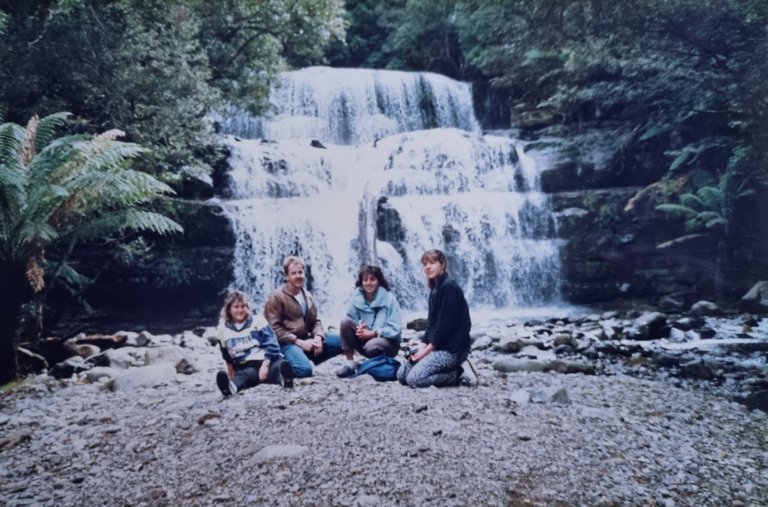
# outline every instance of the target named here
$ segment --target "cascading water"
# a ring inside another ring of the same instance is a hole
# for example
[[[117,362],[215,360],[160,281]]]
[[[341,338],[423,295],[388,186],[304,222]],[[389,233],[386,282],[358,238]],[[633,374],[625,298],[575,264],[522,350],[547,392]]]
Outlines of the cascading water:
[[[545,195],[538,191],[538,168],[524,153],[522,143],[506,137],[481,135],[472,111],[470,88],[441,76],[399,72],[312,68],[283,75],[280,82],[293,84],[273,93],[272,97],[299,96],[293,103],[280,102],[278,118],[261,120],[262,133],[275,140],[245,139],[243,130],[224,139],[231,151],[229,200],[223,203],[237,236],[234,286],[250,292],[258,309],[270,291],[283,282],[282,259],[291,253],[303,257],[309,266],[310,286],[330,324],[342,315],[361,263],[376,262],[382,266],[405,310],[423,310],[426,304],[426,289],[420,262],[421,253],[428,248],[441,248],[449,258],[451,274],[460,282],[473,309],[542,305],[557,302],[560,266],[555,226]],[[429,109],[441,111],[434,126],[414,121],[423,114],[418,93],[425,88],[451,90],[451,100],[442,98]],[[349,132],[355,132],[356,146],[330,143],[350,139]],[[342,123],[336,119],[338,104],[347,104]],[[312,147],[308,138],[319,139],[325,147]],[[394,104],[396,95],[398,106],[382,108],[381,104]],[[291,121],[290,113],[301,116]]]
[[[470,131],[480,131],[475,117],[468,85],[436,74],[358,69],[336,69],[325,67],[310,67],[298,71],[281,73],[270,95],[271,114],[266,118],[254,117],[244,112],[234,110],[219,120],[221,132],[243,138],[281,140],[300,138],[314,138],[329,143],[346,145],[375,140],[396,133],[442,127],[454,127]]]

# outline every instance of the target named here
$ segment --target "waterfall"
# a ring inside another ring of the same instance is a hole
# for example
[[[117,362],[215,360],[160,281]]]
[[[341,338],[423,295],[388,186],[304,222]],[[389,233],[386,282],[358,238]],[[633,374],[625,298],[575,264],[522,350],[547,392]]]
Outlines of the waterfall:
[[[244,138],[258,138],[276,140],[311,138],[334,144],[354,144],[371,141],[397,133],[441,127],[454,127],[470,131],[479,131],[479,126],[475,118],[469,85],[437,74],[359,69],[336,69],[325,67],[309,67],[298,71],[281,73],[270,95],[271,109],[265,118],[254,117],[243,111],[232,109],[219,119],[221,133]]]
[[[471,108],[471,93],[467,86],[436,75],[403,72],[312,68],[281,75],[281,86],[272,95],[278,115],[260,120],[263,137],[246,139],[243,131],[223,137],[230,151],[228,199],[222,203],[231,220],[237,237],[233,286],[250,292],[256,309],[261,307],[270,291],[284,282],[281,262],[286,255],[299,255],[307,261],[309,287],[317,297],[327,323],[335,323],[343,314],[360,264],[374,261],[382,266],[404,310],[423,311],[426,306],[426,285],[420,262],[421,253],[428,248],[441,248],[449,259],[449,272],[460,282],[473,309],[545,305],[556,303],[559,297],[559,243],[547,197],[539,191],[539,166],[525,154],[523,142],[504,136],[481,135]],[[450,94],[441,96],[425,117],[440,118],[440,124],[425,123],[419,95],[426,84]],[[324,144],[310,143],[309,138],[321,138]]]

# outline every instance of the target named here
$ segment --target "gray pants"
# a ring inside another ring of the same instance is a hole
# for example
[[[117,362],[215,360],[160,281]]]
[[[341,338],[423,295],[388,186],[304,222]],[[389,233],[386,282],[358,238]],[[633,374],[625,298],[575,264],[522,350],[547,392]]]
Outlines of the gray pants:
[[[340,328],[340,333],[343,351],[347,352],[355,350],[365,357],[369,358],[384,355],[394,357],[398,354],[399,348],[399,342],[395,340],[380,337],[367,340],[362,340],[356,336],[357,323],[353,320],[348,318],[341,321]]]
[[[397,377],[401,384],[413,387],[427,387],[434,386],[439,387],[459,385],[460,375],[459,368],[469,354],[469,350],[455,354],[442,350],[437,350],[431,352],[417,363],[406,361],[398,370]]]

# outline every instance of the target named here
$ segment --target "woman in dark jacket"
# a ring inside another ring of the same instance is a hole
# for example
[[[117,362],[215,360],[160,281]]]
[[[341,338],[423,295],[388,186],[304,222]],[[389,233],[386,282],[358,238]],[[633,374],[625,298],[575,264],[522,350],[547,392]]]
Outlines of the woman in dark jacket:
[[[446,271],[446,260],[442,251],[434,249],[424,252],[421,260],[430,289],[427,328],[421,340],[421,346],[398,371],[398,379],[401,383],[412,387],[447,386],[456,386],[466,377],[466,383],[474,384],[476,379],[470,366],[462,367],[469,354],[471,342],[470,337],[471,321],[468,306],[462,290]]]

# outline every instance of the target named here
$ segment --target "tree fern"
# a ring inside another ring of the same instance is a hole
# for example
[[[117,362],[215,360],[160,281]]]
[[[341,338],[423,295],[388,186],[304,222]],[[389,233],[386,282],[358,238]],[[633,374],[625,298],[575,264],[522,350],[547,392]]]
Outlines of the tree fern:
[[[0,125],[0,286],[0,355],[7,357],[0,367],[0,375],[6,378],[15,375],[16,331],[21,308],[29,291],[40,293],[44,286],[44,252],[56,251],[51,248],[65,241],[71,247],[81,240],[102,239],[128,231],[147,231],[158,234],[181,232],[182,228],[172,220],[142,207],[154,199],[173,192],[170,187],[146,174],[129,169],[130,161],[148,151],[140,146],[115,140],[122,134],[118,131],[110,131],[94,138],[77,135],[54,138],[56,129],[64,124],[69,114],[58,113],[41,119],[34,117],[25,128],[11,123]],[[55,274],[66,274],[69,280],[77,280],[77,274],[68,266],[66,270],[56,269]]]

